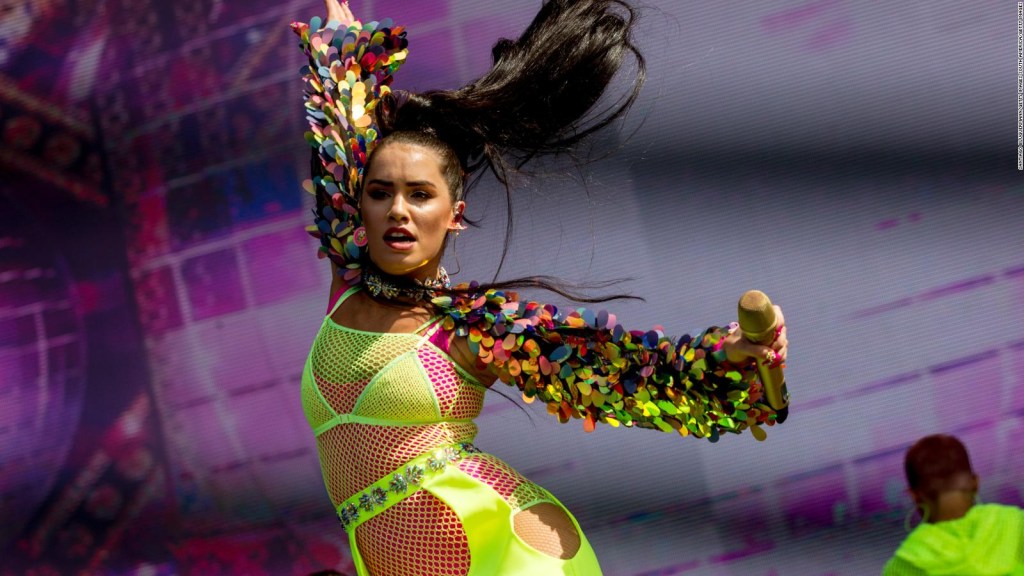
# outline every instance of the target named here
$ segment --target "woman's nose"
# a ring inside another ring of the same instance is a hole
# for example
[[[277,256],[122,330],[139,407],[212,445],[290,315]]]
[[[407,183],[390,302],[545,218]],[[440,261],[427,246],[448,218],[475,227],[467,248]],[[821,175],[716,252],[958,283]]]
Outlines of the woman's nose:
[[[388,217],[393,220],[402,221],[407,220],[407,204],[402,194],[396,194],[392,197],[392,201],[388,213]]]

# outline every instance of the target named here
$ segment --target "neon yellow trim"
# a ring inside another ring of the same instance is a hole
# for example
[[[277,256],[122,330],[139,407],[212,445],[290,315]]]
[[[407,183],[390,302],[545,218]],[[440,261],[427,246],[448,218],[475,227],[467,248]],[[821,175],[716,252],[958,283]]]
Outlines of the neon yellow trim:
[[[301,386],[311,388],[324,408],[336,418],[338,414],[329,403],[323,395],[317,383],[312,370],[312,360],[313,352],[312,348],[307,358]],[[323,426],[321,425],[318,429]]]
[[[441,410],[438,397],[436,393],[433,389],[432,381],[423,364],[419,359],[417,354],[416,367],[426,385],[430,387],[431,391],[430,395],[432,399],[436,414],[436,418],[438,419],[442,418]]]
[[[313,430],[316,436],[321,435],[330,429],[338,425],[349,423],[353,423],[379,425],[398,427],[403,426],[419,426],[450,423],[448,424],[464,424],[473,423],[474,419],[442,419],[427,421],[395,420],[382,419],[351,414],[340,414]]]
[[[332,307],[330,311],[327,315],[327,318],[330,318],[338,309],[343,302],[352,294],[353,294],[361,288],[357,285],[352,287],[345,291]]]

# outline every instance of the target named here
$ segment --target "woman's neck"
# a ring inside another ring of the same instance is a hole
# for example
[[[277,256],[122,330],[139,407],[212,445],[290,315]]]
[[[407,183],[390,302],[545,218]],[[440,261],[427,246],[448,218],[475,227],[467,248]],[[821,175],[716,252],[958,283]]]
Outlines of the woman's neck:
[[[975,496],[975,492],[964,490],[953,490],[940,493],[936,499],[930,503],[930,512],[927,522],[932,523],[958,519],[964,517],[974,504]]]

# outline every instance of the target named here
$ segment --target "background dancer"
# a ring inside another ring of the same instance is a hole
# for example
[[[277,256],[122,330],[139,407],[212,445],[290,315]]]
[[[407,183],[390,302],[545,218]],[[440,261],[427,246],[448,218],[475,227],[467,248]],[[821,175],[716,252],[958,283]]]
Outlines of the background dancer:
[[[966,447],[955,437],[941,434],[923,437],[907,450],[905,461],[905,471],[909,492],[916,506],[908,515],[906,525],[909,534],[884,569],[883,576],[935,576],[939,575],[984,576],[1024,574],[1024,511],[1014,506],[978,503],[979,478],[972,467]],[[916,511],[922,521],[911,531],[909,527],[910,515]]]

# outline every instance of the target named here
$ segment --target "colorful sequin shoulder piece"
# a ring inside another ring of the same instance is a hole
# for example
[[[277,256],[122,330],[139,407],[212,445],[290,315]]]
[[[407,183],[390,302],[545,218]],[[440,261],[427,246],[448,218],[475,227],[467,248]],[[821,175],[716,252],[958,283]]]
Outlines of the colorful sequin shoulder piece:
[[[477,356],[479,366],[488,366],[501,381],[519,388],[528,403],[538,397],[559,420],[582,419],[585,430],[593,432],[597,423],[642,427],[717,441],[723,432],[738,433],[748,429],[760,441],[767,436],[761,425],[775,425],[778,415],[765,400],[753,366],[734,366],[726,361],[720,347],[727,330],[713,327],[696,337],[686,335],[674,341],[658,329],[645,332],[625,330],[613,314],[581,308],[562,313],[555,306],[519,301],[495,289],[484,293],[460,297],[439,296],[432,301],[444,311],[444,328],[468,338],[470,350]]]
[[[322,241],[318,256],[331,258],[349,283],[358,280],[367,241],[356,208],[356,196],[368,156],[377,144],[379,135],[374,113],[383,95],[389,92],[393,74],[404,61],[408,53],[404,29],[388,20],[363,24],[357,21],[340,30],[336,21],[322,25],[320,18],[312,18],[309,23],[293,23],[292,28],[301,38],[301,46],[310,63],[301,70],[306,85],[305,106],[309,129],[304,136],[315,152],[312,178],[303,183],[303,187],[317,198],[315,224],[306,230]]]
[[[753,366],[732,366],[719,348],[727,331],[713,326],[696,337],[669,338],[659,329],[643,332],[625,330],[612,314],[580,308],[563,313],[550,305],[519,301],[499,290],[480,291],[469,285],[466,295],[454,297],[439,289],[432,301],[444,318],[443,328],[467,339],[480,367],[486,367],[505,383],[518,387],[527,403],[539,398],[559,420],[581,419],[586,430],[593,431],[599,422],[613,426],[642,427],[717,441],[722,433],[748,431],[760,441],[766,437],[763,426],[771,426],[783,418],[766,403]],[[306,229],[321,241],[318,256],[331,258],[348,284],[359,282],[366,257],[366,239],[355,204],[366,160],[379,139],[374,112],[408,52],[405,31],[388,20],[353,24],[343,31],[314,17],[309,24],[292,24],[310,63],[302,71],[306,85],[305,103],[310,129],[305,136],[314,151],[313,176],[303,187],[318,198],[315,225]]]

